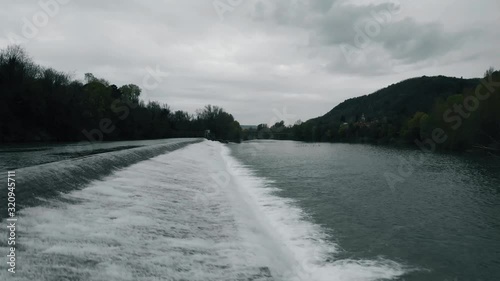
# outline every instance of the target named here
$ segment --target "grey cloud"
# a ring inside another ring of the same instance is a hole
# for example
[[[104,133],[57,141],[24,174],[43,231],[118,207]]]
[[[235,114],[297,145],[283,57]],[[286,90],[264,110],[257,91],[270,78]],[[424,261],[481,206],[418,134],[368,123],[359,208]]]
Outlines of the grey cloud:
[[[407,18],[390,25],[387,28],[381,35],[379,41],[383,44],[384,48],[390,52],[393,58],[401,60],[407,63],[416,62],[443,55],[451,51],[461,47],[462,44],[476,35],[479,31],[474,29],[458,32],[446,32],[443,28],[442,24],[436,23],[418,24],[412,19]]]
[[[446,31],[441,23],[437,22],[421,23],[412,18],[398,19],[399,5],[390,1],[383,3],[359,5],[349,3],[345,1],[318,1],[311,2],[307,5],[302,2],[288,1],[277,1],[274,5],[270,4],[266,6],[268,20],[272,19],[279,24],[286,24],[308,30],[309,34],[309,43],[312,53],[316,52],[323,53],[319,49],[326,47],[338,49],[342,45],[347,44],[367,53],[376,45],[382,46],[391,58],[405,64],[423,61],[437,56],[441,56],[455,49],[468,39],[469,35],[479,32],[473,28],[459,32]],[[327,58],[331,66],[340,64],[346,69],[358,72],[358,68],[347,65],[340,61],[345,58],[336,54]],[[368,36],[365,30],[366,24],[371,21],[373,23],[378,22],[379,33],[375,36]],[[360,33],[370,41],[371,45],[366,48],[359,48],[356,41]],[[367,73],[383,74],[386,68],[375,64],[370,68],[376,71]],[[258,6],[263,11],[263,4],[259,1]],[[259,18],[263,18],[263,14],[259,13]],[[327,69],[334,69],[334,67],[327,67]]]
[[[312,25],[314,29],[311,35],[311,45],[336,45],[345,43],[354,44],[354,40],[356,32],[355,26],[362,26],[364,20],[372,17],[372,12],[388,11],[392,4],[390,3],[383,3],[385,4],[358,6],[356,5],[338,5],[331,9],[329,13],[315,20],[315,21]]]
[[[303,120],[321,115],[347,98],[368,93],[405,78],[430,74],[457,75],[481,75],[486,67],[500,64],[495,46],[500,43],[497,28],[479,32],[475,22],[488,18],[490,27],[498,25],[497,9],[488,8],[488,2],[498,5],[496,0],[486,0],[481,6],[462,0],[455,1],[463,7],[473,6],[478,12],[464,17],[454,16],[450,10],[443,10],[444,17],[431,18],[424,12],[408,8],[410,1],[402,5],[403,14],[394,17],[361,53],[360,57],[348,62],[339,47],[343,44],[354,45],[355,31],[353,26],[371,18],[371,12],[389,7],[391,1],[347,0],[246,0],[230,9],[221,21],[211,1],[143,0],[115,1],[85,0],[72,0],[41,30],[38,36],[24,45],[38,63],[76,74],[76,78],[82,78],[84,72],[91,72],[116,84],[134,83],[140,85],[148,67],[160,66],[161,70],[172,74],[156,89],[149,92],[146,98],[168,103],[175,109],[183,109],[191,112],[207,103],[222,105],[245,125],[266,122],[273,116],[273,109],[287,107],[290,113]],[[20,32],[24,17],[29,18],[40,9],[37,1],[10,1],[1,11],[0,49],[11,43],[5,37],[6,32]],[[435,2],[424,0],[418,4],[435,11]],[[464,24],[456,28],[457,21]]]

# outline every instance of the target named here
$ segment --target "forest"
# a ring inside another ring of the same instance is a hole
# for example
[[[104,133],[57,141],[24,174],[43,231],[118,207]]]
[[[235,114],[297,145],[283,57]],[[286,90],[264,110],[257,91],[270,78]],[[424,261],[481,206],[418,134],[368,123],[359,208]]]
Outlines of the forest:
[[[101,141],[153,139],[176,137],[204,137],[233,141],[241,141],[241,127],[231,114],[227,113],[221,107],[208,105],[192,114],[181,110],[173,111],[168,105],[152,101],[144,102],[141,98],[141,88],[133,84],[118,86],[111,83],[90,73],[85,74],[84,81],[75,80],[69,75],[51,68],[46,68],[36,64],[23,48],[17,45],[8,47],[0,51],[0,142],[7,143],[30,142],[41,142]],[[206,134],[209,129],[210,134]]]
[[[282,120],[270,126],[263,124],[243,130],[238,121],[221,107],[208,105],[192,114],[181,110],[174,111],[166,104],[141,99],[141,88],[133,84],[117,86],[90,73],[85,74],[84,80],[80,81],[63,72],[37,65],[21,46],[10,46],[0,52],[0,142],[6,143],[23,142],[50,142],[99,141],[153,139],[177,137],[201,137],[238,142],[242,140],[261,139],[293,140],[311,142],[342,142],[388,144],[411,144],[433,141],[439,149],[460,150],[475,148],[496,152],[500,150],[500,72],[491,68],[486,71],[483,78],[469,79],[440,76],[412,78],[389,86],[372,94],[346,100],[321,117],[287,126]]]
[[[278,122],[270,127],[266,124],[261,124],[256,128],[244,129],[243,139],[275,139],[314,142],[343,142],[405,145],[433,141],[437,149],[450,150],[465,150],[474,148],[498,153],[500,146],[500,72],[490,68],[485,73],[483,79],[466,79],[441,76],[412,78],[389,86],[372,94],[350,99],[340,104],[323,116],[306,121],[287,126],[282,122]]]

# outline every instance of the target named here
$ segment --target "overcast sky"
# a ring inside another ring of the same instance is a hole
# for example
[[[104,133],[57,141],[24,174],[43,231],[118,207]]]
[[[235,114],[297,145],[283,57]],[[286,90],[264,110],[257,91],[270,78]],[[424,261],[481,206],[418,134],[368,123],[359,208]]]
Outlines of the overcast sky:
[[[14,40],[20,41],[37,63],[74,74],[74,78],[82,80],[84,73],[90,72],[119,86],[130,82],[149,89],[144,92],[144,99],[168,103],[173,110],[181,109],[192,113],[207,103],[222,106],[243,124],[269,123],[282,118],[291,123],[298,119],[305,120],[322,115],[347,98],[364,95],[409,77],[439,75],[462,77],[480,77],[490,65],[500,69],[500,0],[421,0],[417,1],[273,0],[163,0],[159,1],[147,0],[112,1],[94,0],[30,0],[5,0],[0,11],[0,47],[4,48]],[[145,80],[155,68],[168,75],[160,74],[157,84],[154,79],[145,84]]]

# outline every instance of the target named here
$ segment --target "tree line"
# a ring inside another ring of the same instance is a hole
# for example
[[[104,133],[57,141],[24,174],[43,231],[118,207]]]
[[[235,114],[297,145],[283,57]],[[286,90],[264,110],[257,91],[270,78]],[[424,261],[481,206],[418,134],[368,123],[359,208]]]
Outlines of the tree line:
[[[445,76],[413,78],[388,87],[369,95],[347,100],[323,116],[303,122],[285,126],[284,122],[278,122],[270,127],[265,124],[242,131],[243,139],[281,139],[314,142],[357,142],[383,144],[413,144],[432,139],[439,135],[438,148],[448,150],[462,150],[477,148],[495,152],[500,151],[500,72],[490,68],[485,74],[483,79],[468,79],[444,77]]]
[[[208,105],[192,114],[181,110],[174,111],[168,105],[153,101],[141,101],[141,88],[133,84],[117,86],[90,73],[85,74],[84,81],[72,79],[70,75],[51,68],[46,68],[36,64],[20,46],[10,46],[0,51],[0,142],[67,141],[102,141],[151,139],[177,137],[205,137],[234,141],[241,140],[241,127],[231,114],[227,113],[221,107]]]

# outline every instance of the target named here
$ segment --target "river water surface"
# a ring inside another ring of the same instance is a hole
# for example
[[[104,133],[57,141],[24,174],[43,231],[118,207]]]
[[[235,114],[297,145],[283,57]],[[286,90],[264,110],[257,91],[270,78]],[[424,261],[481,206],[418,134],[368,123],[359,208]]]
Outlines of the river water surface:
[[[402,159],[417,159],[421,152],[363,145],[331,144],[305,144],[294,142],[260,141],[226,145],[194,139],[179,139],[139,142],[116,142],[89,146],[80,144],[0,147],[0,168],[17,170],[18,235],[16,275],[8,274],[5,262],[0,263],[0,280],[305,280],[497,280],[500,275],[500,162],[498,158],[443,154],[428,155],[394,186],[388,184],[385,175],[390,172],[398,175]],[[0,241],[1,253],[7,253],[6,241]],[[6,195],[0,194],[3,203]]]

